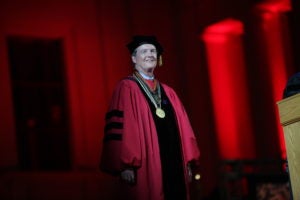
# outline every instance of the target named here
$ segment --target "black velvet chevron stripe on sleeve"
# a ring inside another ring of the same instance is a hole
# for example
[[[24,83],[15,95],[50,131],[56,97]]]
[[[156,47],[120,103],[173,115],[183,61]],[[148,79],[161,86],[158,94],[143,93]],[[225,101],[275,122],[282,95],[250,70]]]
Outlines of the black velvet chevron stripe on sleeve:
[[[110,133],[112,134],[105,134],[103,141],[105,142],[113,140],[117,140],[121,141],[122,139],[122,135],[117,133],[116,134]]]
[[[123,111],[117,110],[112,110],[106,114],[105,119],[108,120],[113,117],[123,117]]]
[[[110,141],[113,140],[122,140],[122,131],[119,131],[123,129],[123,111],[117,110],[113,110],[109,112],[108,112],[105,117],[106,121],[106,124],[104,128],[104,142]]]
[[[112,129],[123,129],[123,123],[121,122],[110,122],[106,124],[104,130],[106,132],[107,132]]]

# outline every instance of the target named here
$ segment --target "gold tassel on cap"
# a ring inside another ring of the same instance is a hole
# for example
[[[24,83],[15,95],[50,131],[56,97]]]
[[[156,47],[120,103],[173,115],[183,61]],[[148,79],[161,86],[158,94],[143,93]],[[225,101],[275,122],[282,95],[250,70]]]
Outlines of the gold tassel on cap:
[[[160,54],[159,59],[159,63],[158,64],[160,68],[163,64],[162,57]]]

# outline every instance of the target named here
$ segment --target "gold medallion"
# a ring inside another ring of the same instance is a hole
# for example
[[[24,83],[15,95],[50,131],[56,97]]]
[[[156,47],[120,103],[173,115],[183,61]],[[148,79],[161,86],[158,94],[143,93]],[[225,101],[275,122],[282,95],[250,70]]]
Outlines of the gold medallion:
[[[156,115],[161,118],[164,118],[165,116],[165,114],[164,110],[160,108],[156,108]]]

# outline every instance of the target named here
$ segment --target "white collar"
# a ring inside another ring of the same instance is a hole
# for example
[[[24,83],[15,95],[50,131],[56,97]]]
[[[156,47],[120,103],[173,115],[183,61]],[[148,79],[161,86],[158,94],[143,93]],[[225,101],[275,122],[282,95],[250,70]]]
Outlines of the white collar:
[[[155,76],[154,78],[154,74],[153,76],[149,76],[139,71],[138,72],[144,79],[149,80],[154,80]]]

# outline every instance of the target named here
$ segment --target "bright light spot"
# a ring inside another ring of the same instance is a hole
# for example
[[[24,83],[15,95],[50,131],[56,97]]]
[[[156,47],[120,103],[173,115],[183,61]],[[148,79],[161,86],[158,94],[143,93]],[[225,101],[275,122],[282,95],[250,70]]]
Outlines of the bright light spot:
[[[196,179],[194,180],[200,180],[201,176],[200,174],[196,174],[194,178]]]

